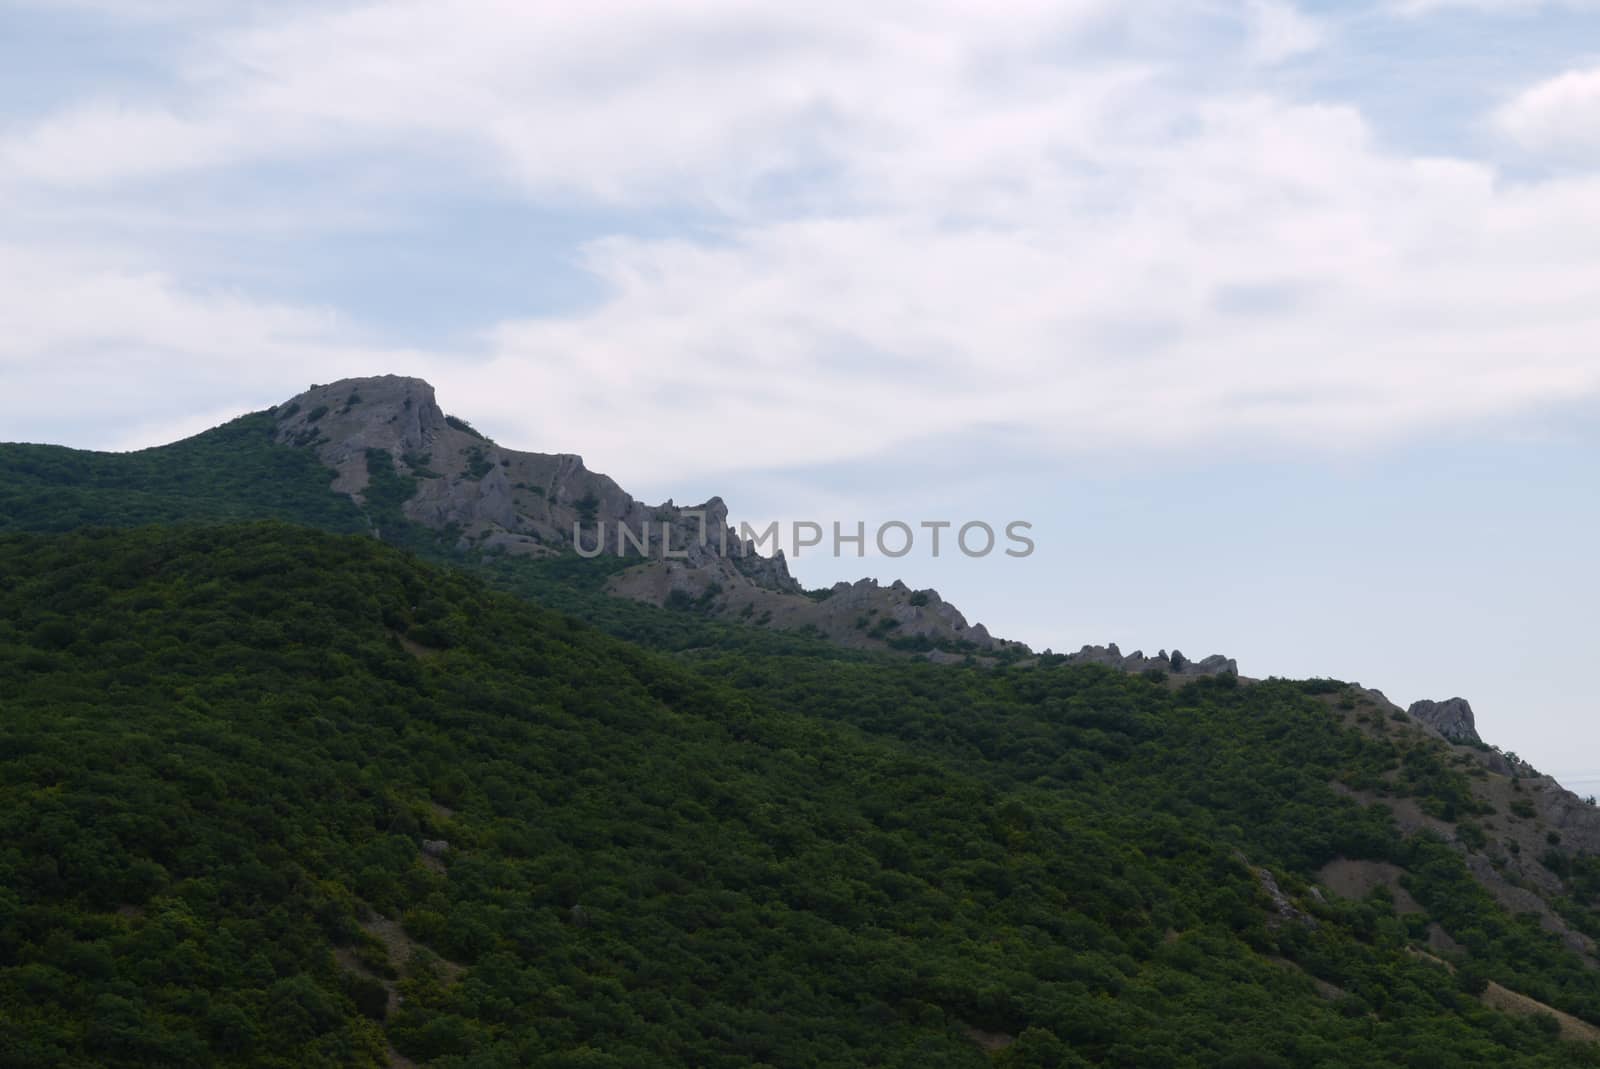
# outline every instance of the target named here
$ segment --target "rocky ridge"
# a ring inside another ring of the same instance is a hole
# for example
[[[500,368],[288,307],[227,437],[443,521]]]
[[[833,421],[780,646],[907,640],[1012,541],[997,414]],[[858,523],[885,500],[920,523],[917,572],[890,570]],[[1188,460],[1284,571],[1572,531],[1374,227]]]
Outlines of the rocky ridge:
[[[812,629],[846,646],[921,648],[932,660],[1029,652],[1024,645],[993,636],[933,590],[914,590],[899,581],[884,585],[870,578],[807,594],[789,572],[781,549],[766,557],[728,521],[728,508],[719,497],[691,506],[640,503],[607,476],[587,469],[580,455],[532,453],[504,448],[438,406],[433,387],[421,379],[390,375],[316,385],[274,409],[278,443],[316,450],[322,462],[335,472],[334,489],[365,505],[373,464],[415,481],[416,491],[400,506],[407,519],[428,528],[452,533],[459,548],[514,555],[547,556],[570,552],[637,557],[640,562],[611,579],[608,590],[616,595],[658,605],[698,604],[726,617],[781,629]],[[1072,663],[1094,663],[1133,672],[1156,668],[1176,674],[1199,675],[1238,671],[1232,659],[1216,656],[1190,663],[1179,654],[1123,655],[1115,645],[1085,648],[1067,659]]]
[[[1153,656],[1145,656],[1141,650],[1123,656],[1116,643],[1105,646],[1084,646],[1078,652],[1065,656],[1068,664],[1098,664],[1133,673],[1155,670],[1174,675],[1196,675],[1239,674],[1236,660],[1220,655],[1212,655],[1197,661],[1191,661],[1178,650],[1173,650],[1170,655],[1164,649]]]

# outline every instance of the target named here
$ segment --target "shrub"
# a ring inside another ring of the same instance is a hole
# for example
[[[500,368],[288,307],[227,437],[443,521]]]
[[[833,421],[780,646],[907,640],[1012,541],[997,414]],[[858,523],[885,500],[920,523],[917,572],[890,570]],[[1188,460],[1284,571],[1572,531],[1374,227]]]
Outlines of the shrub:
[[[381,1022],[386,1018],[388,1005],[388,992],[382,983],[369,977],[347,974],[346,979],[346,990],[357,1009],[364,1017]]]
[[[489,439],[470,425],[467,421],[451,415],[445,415],[447,425],[457,430],[487,442]]]
[[[492,470],[494,465],[486,456],[483,448],[479,446],[472,446],[467,451],[467,477],[474,480],[480,480]]]

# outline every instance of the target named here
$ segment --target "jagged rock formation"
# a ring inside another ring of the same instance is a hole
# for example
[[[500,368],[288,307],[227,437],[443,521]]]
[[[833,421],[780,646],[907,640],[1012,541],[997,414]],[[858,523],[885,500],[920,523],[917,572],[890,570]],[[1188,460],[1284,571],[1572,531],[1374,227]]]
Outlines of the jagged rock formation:
[[[1141,672],[1153,669],[1171,674],[1196,676],[1226,674],[1239,674],[1236,660],[1220,655],[1211,655],[1199,661],[1191,661],[1174,649],[1170,655],[1164,650],[1151,657],[1146,657],[1141,650],[1123,656],[1116,643],[1105,646],[1084,646],[1077,652],[1066,656],[1068,664],[1099,664],[1129,672]]]
[[[968,648],[976,654],[1022,644],[994,638],[982,624],[969,624],[962,613],[932,590],[914,591],[898,580],[885,587],[871,577],[852,583],[840,583],[821,593],[795,595],[729,581],[722,568],[697,567],[685,562],[668,562],[664,568],[634,568],[612,580],[609,589],[621,595],[658,604],[706,598],[724,615],[782,629],[813,628],[846,646],[868,648],[889,644],[894,640],[926,638],[931,643]]]
[[[515,554],[550,555],[571,548],[578,525],[592,538],[584,549],[613,553],[623,550],[662,560],[664,544],[699,568],[718,555],[749,581],[776,591],[799,593],[780,555],[766,559],[738,541],[736,532],[726,526],[727,508],[718,497],[693,507],[639,503],[606,476],[588,471],[578,455],[530,453],[503,448],[439,409],[432,386],[416,378],[382,376],[315,386],[277,409],[279,442],[317,448],[322,461],[338,473],[332,487],[361,501],[368,486],[370,451],[382,450],[395,473],[416,477],[418,490],[403,506],[406,517],[429,528],[458,530],[460,545]],[[623,542],[630,531],[644,549]]]
[[[364,504],[374,462],[416,482],[416,492],[400,506],[406,518],[431,529],[454,532],[460,547],[517,555],[545,556],[575,550],[638,558],[639,563],[612,579],[607,589],[616,595],[656,604],[699,604],[727,617],[782,629],[812,629],[844,645],[867,648],[896,645],[941,660],[1028,648],[993,636],[931,590],[913,590],[898,581],[885,586],[870,578],[807,594],[790,574],[781,549],[767,557],[728,523],[728,508],[719,497],[691,507],[639,503],[606,475],[589,471],[578,455],[530,453],[503,448],[439,407],[432,386],[417,378],[382,376],[317,385],[275,409],[278,443],[316,449],[321,461],[337,473],[332,487]],[[1218,655],[1190,663],[1180,653],[1124,656],[1113,646],[1082,648],[1068,663],[1098,663],[1133,673],[1156,668],[1179,676],[1238,672],[1233,660]]]
[[[315,449],[336,475],[333,488],[362,502],[370,483],[369,463],[376,461],[416,480],[417,492],[402,505],[406,518],[432,529],[456,531],[460,547],[539,556],[569,551],[636,556],[640,562],[610,583],[612,593],[660,605],[685,600],[707,604],[723,615],[791,630],[810,626],[845,645],[881,646],[902,638],[985,653],[1020,644],[998,640],[931,591],[912,591],[900,582],[884,587],[870,579],[838,585],[824,597],[808,596],[789,572],[781,549],[767,557],[728,523],[728,508],[719,497],[695,506],[647,505],[632,498],[607,476],[589,471],[578,455],[530,453],[503,448],[440,409],[431,385],[414,377],[382,376],[315,386],[276,409],[278,442]]]
[[[1478,744],[1483,743],[1476,730],[1473,712],[1469,703],[1464,698],[1456,697],[1442,702],[1423,700],[1414,702],[1407,711],[1410,716],[1432,728],[1451,741]]]

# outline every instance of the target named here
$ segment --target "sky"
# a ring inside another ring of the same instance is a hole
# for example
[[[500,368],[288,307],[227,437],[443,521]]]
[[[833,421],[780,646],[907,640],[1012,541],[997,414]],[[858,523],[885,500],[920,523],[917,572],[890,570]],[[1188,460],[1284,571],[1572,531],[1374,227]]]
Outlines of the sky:
[[[808,586],[871,575],[936,588],[995,633],[1059,651],[1091,643],[1235,656],[1246,676],[1332,676],[1383,689],[1394,701],[1467,696],[1485,737],[1577,787],[1600,789],[1600,657],[1600,0],[1095,0],[774,5],[707,0],[601,0],[583,5],[402,0],[0,0],[0,438],[121,451],[171,441],[340,377],[393,373],[427,377],[445,405],[511,448],[578,453],[643,500],[725,498],[736,521],[1032,523],[1032,556],[865,558],[804,554],[790,564]]]

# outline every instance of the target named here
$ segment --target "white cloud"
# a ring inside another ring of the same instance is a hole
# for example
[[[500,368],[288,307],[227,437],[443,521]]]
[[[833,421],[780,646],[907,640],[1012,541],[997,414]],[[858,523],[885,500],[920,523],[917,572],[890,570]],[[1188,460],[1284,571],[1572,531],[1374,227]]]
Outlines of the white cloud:
[[[172,22],[195,21],[218,22],[274,15],[280,17],[287,11],[317,6],[325,10],[335,4],[346,6],[358,0],[0,0],[0,12],[10,10],[25,13],[31,10],[45,10],[54,15],[69,13],[136,22]]]
[[[1530,150],[1566,155],[1591,155],[1600,160],[1600,67],[1587,70],[1572,70],[1522,91],[1496,111],[1492,121],[1500,131]]]
[[[195,49],[182,121],[164,109],[98,107],[51,117],[0,142],[13,167],[45,179],[83,176],[95,157],[105,181],[293,152],[384,146],[399,138],[455,160],[466,150],[528,188],[613,197],[657,195],[733,196],[772,172],[827,162],[837,138],[867,138],[904,113],[974,105],[973,88],[1013,78],[1008,66],[1057,79],[1031,56],[1109,11],[1109,0],[1013,4],[1004,20],[973,3],[877,5],[868,16],[843,1],[787,9],[753,6],[728,0],[686,0],[675,5],[623,0],[577,8],[481,0],[452,5],[390,0],[350,9],[289,18],[218,35]]]
[[[1273,0],[1253,0],[1244,7],[1252,24],[1253,41],[1250,49],[1257,61],[1268,64],[1276,64],[1324,46],[1327,32],[1321,23],[1309,17],[1292,4]]]
[[[0,174],[13,180],[64,186],[104,185],[234,162],[250,150],[248,131],[232,123],[216,120],[203,121],[181,118],[165,110],[132,108],[110,103],[82,107],[0,142]]]
[[[926,435],[969,436],[995,425],[1018,427],[1058,454],[1275,442],[1319,450],[1367,450],[1422,431],[1512,415],[1600,390],[1600,365],[1590,341],[1600,327],[1600,239],[1556,232],[1567,209],[1600,193],[1600,183],[1504,195],[1475,169],[1327,154],[1324,185],[1248,174],[1252,125],[1304,123],[1308,143],[1340,118],[1246,109],[1198,145],[1151,164],[1143,208],[1123,219],[1065,213],[1008,228],[932,229],[916,219],[839,219],[751,228],[716,250],[685,243],[611,242],[596,250],[595,266],[613,287],[613,300],[583,316],[506,325],[494,336],[498,360],[458,386],[497,425],[547,442],[579,441],[609,469],[647,472],[850,460]],[[1225,298],[1241,290],[1269,296],[1241,312]]]
[[[1467,10],[1489,15],[1525,15],[1552,8],[1582,10],[1600,6],[1600,0],[1391,0],[1392,9],[1398,13],[1407,16],[1422,16],[1455,10]]]
[[[150,272],[108,271],[73,257],[42,255],[38,249],[0,246],[0,272],[11,283],[0,290],[0,361],[13,368],[116,347],[131,336],[153,351],[216,354],[219,359],[246,361],[264,355],[258,347],[275,339],[287,344],[318,344],[336,333],[337,316],[260,303],[230,294],[205,295],[186,292],[170,278]]]
[[[73,425],[73,445],[103,448],[129,448],[160,443],[176,430],[191,433],[215,424],[226,413],[236,414],[280,400],[284,382],[308,383],[332,372],[361,375],[376,367],[426,367],[417,354],[375,346],[334,312],[258,301],[235,293],[196,292],[159,273],[111,263],[94,253],[0,244],[0,345],[0,372],[10,388],[0,392],[0,439],[40,439],[42,422]]]
[[[492,181],[532,199],[688,211],[696,225],[591,239],[584,254],[605,296],[582,311],[484,324],[476,351],[428,356],[373,347],[346,318],[267,301],[198,291],[160,263],[110,266],[90,254],[0,303],[0,359],[24,383],[82,358],[114,378],[142,358],[164,369],[246,368],[252,384],[397,370],[435,377],[448,405],[521,447],[580,451],[623,479],[869,457],[912,440],[1003,427],[1056,453],[1245,445],[1349,450],[1435,429],[1513,418],[1600,390],[1600,361],[1592,347],[1600,304],[1600,183],[1586,178],[1512,187],[1488,164],[1410,156],[1378,141],[1352,107],[1286,101],[1250,73],[1319,46],[1322,27],[1281,2],[1231,9],[1163,2],[1166,35],[1203,23],[1227,38],[1183,54],[1145,41],[1150,16],[1106,2],[1016,4],[1002,20],[975,3],[754,7],[725,0],[627,1],[578,8],[482,0],[450,6],[393,0],[342,11],[299,15],[199,39],[184,99],[84,106],[0,138],[0,159],[32,198],[74,198],[155,186],[180,191],[192,170],[356,155],[455,178],[461,197]]]

